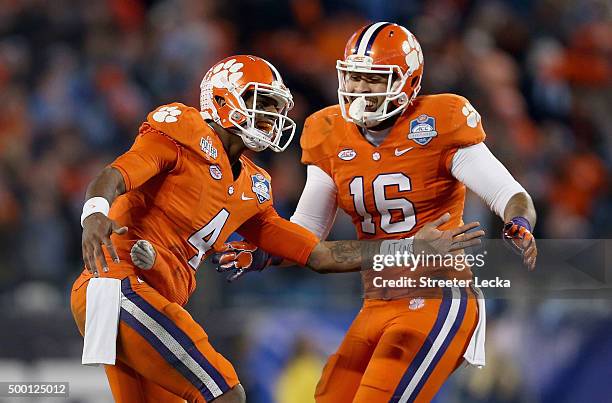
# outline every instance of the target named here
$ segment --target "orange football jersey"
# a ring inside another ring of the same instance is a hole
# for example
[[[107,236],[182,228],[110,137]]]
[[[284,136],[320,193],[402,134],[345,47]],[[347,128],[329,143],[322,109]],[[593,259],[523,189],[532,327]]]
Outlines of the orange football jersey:
[[[450,93],[417,97],[412,104],[398,119],[382,143],[376,146],[367,141],[357,126],[344,120],[338,106],[331,106],[315,113],[307,119],[301,139],[303,164],[318,166],[332,178],[338,190],[337,200],[340,208],[350,215],[359,239],[397,239],[412,236],[425,224],[449,211],[451,218],[442,228],[447,229],[461,225],[465,194],[465,186],[454,178],[450,171],[452,158],[457,149],[482,142],[485,136],[478,114],[465,98]],[[372,275],[371,270],[362,273],[367,288],[366,276]]]
[[[303,264],[318,241],[310,232],[281,218],[273,208],[270,175],[244,155],[239,158],[243,168],[238,178],[234,180],[230,164],[220,139],[196,109],[177,103],[161,106],[150,113],[131,149],[110,164],[122,173],[126,187],[126,193],[116,199],[108,216],[129,228],[124,236],[113,235],[112,239],[122,260],[130,262],[129,252],[135,240],[146,239],[154,245],[157,251],[157,259],[152,270],[138,270],[138,275],[170,301],[184,304],[195,287],[195,272],[201,260],[211,251],[219,248],[233,232],[237,232],[270,252]],[[122,271],[111,264],[109,275],[120,276]],[[129,271],[136,270],[131,264],[123,267]]]

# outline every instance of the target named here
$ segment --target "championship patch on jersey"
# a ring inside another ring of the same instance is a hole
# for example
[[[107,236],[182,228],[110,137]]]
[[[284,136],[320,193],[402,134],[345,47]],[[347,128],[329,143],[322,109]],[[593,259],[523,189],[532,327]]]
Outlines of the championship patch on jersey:
[[[271,199],[270,190],[270,182],[261,174],[252,175],[252,190],[256,195],[260,204]]]
[[[215,164],[216,165],[210,165],[209,169],[211,175],[214,179],[219,180],[222,178],[222,172],[219,166]]]
[[[437,136],[437,132],[435,126],[435,118],[427,115],[423,114],[410,122],[410,132],[407,137],[420,145],[425,145],[430,142],[433,137]]]
[[[201,149],[209,159],[216,159],[218,155],[218,150],[214,147],[212,139],[208,135],[206,138],[202,137],[200,141],[200,145]]]

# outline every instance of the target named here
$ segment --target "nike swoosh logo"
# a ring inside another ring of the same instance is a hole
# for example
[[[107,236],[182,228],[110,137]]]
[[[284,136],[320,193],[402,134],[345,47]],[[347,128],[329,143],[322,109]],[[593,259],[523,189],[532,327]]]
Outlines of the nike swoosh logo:
[[[395,150],[395,156],[400,156],[413,149],[415,147],[411,147],[401,150],[400,151],[397,147]]]
[[[139,283],[144,283],[144,281],[139,277],[137,277],[138,284]]]
[[[246,195],[243,193],[242,192],[241,199],[245,201],[248,200],[253,200],[253,198],[251,197],[244,196]]]

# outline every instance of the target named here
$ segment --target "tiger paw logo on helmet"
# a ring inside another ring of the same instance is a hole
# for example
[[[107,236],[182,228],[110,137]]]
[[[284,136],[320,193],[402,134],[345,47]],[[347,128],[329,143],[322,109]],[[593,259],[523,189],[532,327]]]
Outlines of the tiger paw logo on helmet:
[[[236,59],[231,59],[224,63],[220,63],[214,67],[212,71],[212,75],[209,79],[212,85],[217,88],[228,88],[231,86],[235,86],[238,81],[243,75],[244,73],[240,71],[243,66],[243,63],[236,63]]]
[[[402,43],[402,49],[406,55],[405,57],[405,61],[408,67],[408,75],[412,75],[414,71],[416,71],[423,62],[423,54],[420,45],[412,33],[408,33],[407,40]]]
[[[480,115],[470,103],[467,103],[463,106],[462,111],[463,115],[467,118],[467,125],[472,128],[476,128],[477,124],[481,121],[481,117]]]
[[[159,108],[153,115],[152,118],[156,121],[162,123],[171,123],[179,121],[177,117],[182,113],[177,106],[167,106]]]

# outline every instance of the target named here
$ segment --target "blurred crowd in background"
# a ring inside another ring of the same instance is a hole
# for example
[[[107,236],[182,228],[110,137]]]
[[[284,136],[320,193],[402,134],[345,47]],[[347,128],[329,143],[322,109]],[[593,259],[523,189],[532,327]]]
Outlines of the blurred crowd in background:
[[[247,53],[267,58],[280,70],[296,101],[291,115],[300,125],[311,112],[337,102],[335,64],[352,32],[369,21],[384,20],[403,24],[418,37],[425,55],[423,93],[455,92],[467,97],[482,116],[488,145],[533,197],[539,214],[537,238],[606,238],[612,236],[612,194],[609,182],[612,158],[612,5],[606,0],[473,1],[467,0],[238,0],[120,0],[90,1],[0,0],[0,185],[0,290],[3,330],[0,357],[32,362],[42,357],[69,357],[77,365],[81,343],[68,308],[69,287],[81,268],[80,217],[86,185],[98,171],[130,146],[146,114],[160,104],[177,101],[197,107],[200,80],[211,65],[230,54]],[[308,402],[326,355],[333,352],[359,305],[358,277],[319,277],[294,269],[245,280],[242,284],[227,286],[216,273],[200,273],[201,286],[189,305],[219,350],[233,360],[253,402]],[[489,333],[490,365],[479,372],[461,371],[441,393],[445,401],[505,402],[524,401],[562,401],[587,394],[568,379],[603,376],[600,366],[584,361],[586,347],[594,340],[612,356],[609,302],[572,300],[529,303],[490,302]],[[276,207],[289,218],[299,198],[304,181],[305,168],[299,164],[299,129],[291,148],[282,154],[264,153],[255,157],[272,173]],[[471,194],[466,205],[466,218],[479,219],[494,237],[502,224]],[[351,222],[341,217],[331,236],[338,238],[354,238]],[[213,328],[205,323],[224,323]]]

